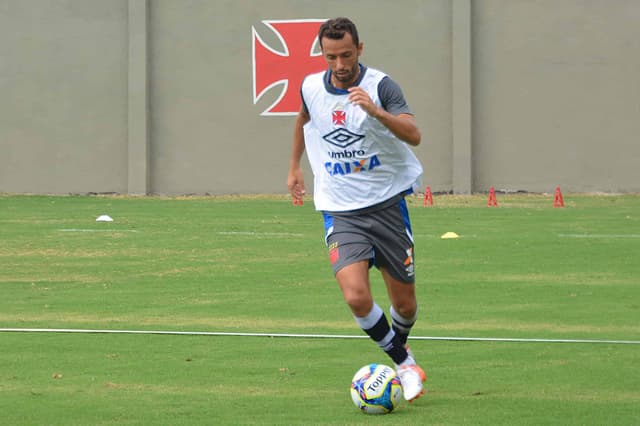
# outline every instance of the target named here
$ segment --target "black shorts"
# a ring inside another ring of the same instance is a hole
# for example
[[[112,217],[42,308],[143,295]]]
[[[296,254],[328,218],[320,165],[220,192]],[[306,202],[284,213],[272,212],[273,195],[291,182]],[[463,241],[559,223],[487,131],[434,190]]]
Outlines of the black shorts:
[[[354,212],[344,213],[336,213],[324,212],[325,230],[326,234],[325,240],[328,247],[330,260],[334,274],[347,265],[364,260],[369,260],[369,266],[386,269],[392,277],[403,282],[410,283],[415,283],[414,262],[414,245],[407,206],[403,196],[390,204],[386,203],[380,208],[369,208]]]

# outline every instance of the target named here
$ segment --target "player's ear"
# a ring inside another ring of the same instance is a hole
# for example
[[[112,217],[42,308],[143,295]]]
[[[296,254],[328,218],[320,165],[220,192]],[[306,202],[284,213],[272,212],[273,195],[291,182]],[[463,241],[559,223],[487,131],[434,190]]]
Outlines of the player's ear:
[[[357,53],[359,57],[362,53],[363,49],[363,42],[359,42],[357,48]]]

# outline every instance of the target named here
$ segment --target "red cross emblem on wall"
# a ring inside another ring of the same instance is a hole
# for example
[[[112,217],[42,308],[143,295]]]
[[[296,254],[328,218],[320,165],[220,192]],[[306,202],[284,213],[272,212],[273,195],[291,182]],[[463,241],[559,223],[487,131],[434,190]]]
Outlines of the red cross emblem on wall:
[[[285,85],[281,93],[274,103],[261,113],[261,115],[296,115],[301,107],[300,88],[304,77],[312,73],[319,72],[327,67],[318,46],[317,35],[320,26],[325,20],[310,19],[308,20],[270,20],[262,22],[273,31],[280,41],[283,51],[278,51],[268,46],[259,35],[254,27],[252,27],[253,41],[253,101],[255,105],[263,95],[277,85]]]

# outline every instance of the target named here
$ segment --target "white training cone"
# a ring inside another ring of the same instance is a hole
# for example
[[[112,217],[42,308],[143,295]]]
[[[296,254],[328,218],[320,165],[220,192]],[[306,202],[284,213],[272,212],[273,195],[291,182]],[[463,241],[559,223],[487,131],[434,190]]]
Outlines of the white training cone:
[[[459,235],[454,232],[447,232],[441,236],[441,239],[452,239],[459,238]]]
[[[110,216],[106,215],[100,215],[96,220],[96,222],[113,222],[113,220]]]

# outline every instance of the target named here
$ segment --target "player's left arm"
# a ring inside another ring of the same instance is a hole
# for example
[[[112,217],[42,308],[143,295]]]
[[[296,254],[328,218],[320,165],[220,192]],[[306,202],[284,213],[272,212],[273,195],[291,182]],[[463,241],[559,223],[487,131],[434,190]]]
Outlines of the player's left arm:
[[[421,134],[416,124],[414,117],[411,113],[399,86],[387,76],[381,83],[378,92],[381,101],[382,107],[377,106],[372,100],[368,93],[358,86],[349,88],[350,95],[349,96],[350,101],[358,105],[362,108],[371,116],[375,118],[388,128],[395,136],[413,146],[419,145],[421,140]]]

